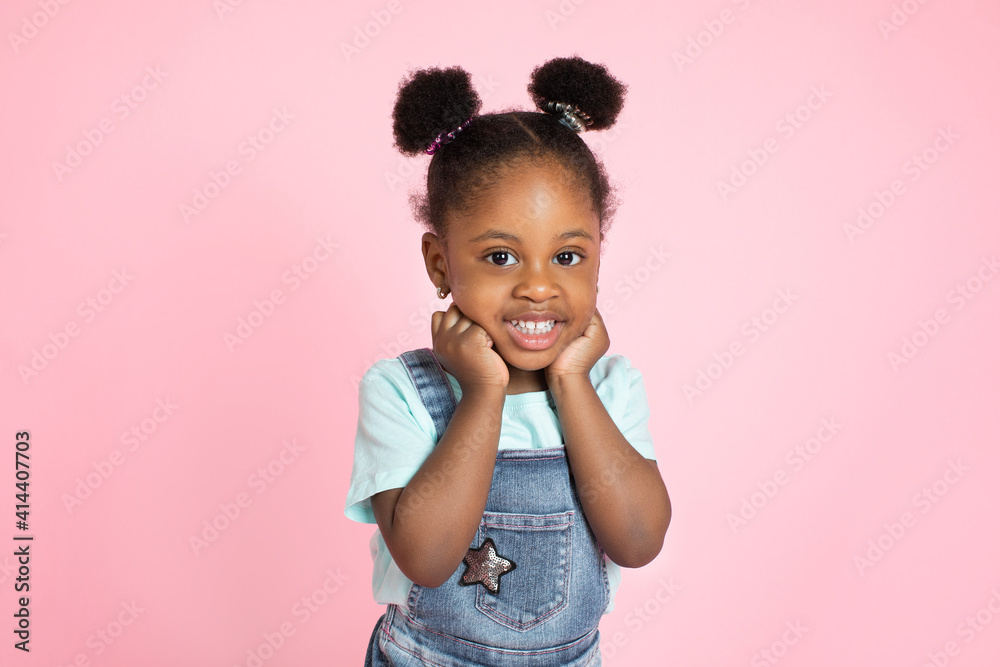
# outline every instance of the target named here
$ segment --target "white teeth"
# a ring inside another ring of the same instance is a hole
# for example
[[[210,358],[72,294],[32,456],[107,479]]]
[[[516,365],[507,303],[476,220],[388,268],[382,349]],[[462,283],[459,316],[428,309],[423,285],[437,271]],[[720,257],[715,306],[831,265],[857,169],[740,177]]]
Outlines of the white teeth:
[[[528,335],[538,335],[545,334],[551,331],[555,323],[554,319],[542,322],[526,321],[511,321],[512,325],[521,332]]]

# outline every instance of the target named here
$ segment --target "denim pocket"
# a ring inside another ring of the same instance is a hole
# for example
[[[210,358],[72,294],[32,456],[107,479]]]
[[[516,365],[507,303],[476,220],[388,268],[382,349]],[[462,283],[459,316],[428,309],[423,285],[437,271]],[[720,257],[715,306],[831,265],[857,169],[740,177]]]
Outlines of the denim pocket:
[[[518,631],[525,631],[551,619],[567,607],[572,566],[572,529],[575,511],[538,515],[484,512],[477,540],[492,539],[499,555],[515,562],[516,568],[501,576],[498,593],[494,595],[481,586],[477,586],[476,606],[479,611],[502,625]]]

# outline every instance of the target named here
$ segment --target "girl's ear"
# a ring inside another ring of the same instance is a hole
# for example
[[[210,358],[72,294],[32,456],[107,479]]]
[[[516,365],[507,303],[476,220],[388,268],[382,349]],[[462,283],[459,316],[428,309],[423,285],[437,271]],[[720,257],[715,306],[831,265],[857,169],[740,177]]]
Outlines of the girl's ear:
[[[432,283],[437,287],[449,289],[445,251],[442,241],[435,233],[427,232],[422,235],[422,250],[428,275]]]

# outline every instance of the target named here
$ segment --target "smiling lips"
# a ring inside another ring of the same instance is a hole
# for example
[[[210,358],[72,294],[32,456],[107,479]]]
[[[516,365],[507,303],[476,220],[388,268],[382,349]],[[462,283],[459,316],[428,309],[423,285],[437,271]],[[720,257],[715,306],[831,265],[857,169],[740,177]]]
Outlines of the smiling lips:
[[[555,324],[555,320],[534,321],[530,320],[515,320],[509,322],[519,331],[528,335],[536,335],[548,333],[552,329]]]
[[[524,349],[533,350],[543,350],[553,345],[558,337],[563,322],[556,318],[554,313],[546,312],[539,313],[526,313],[505,321],[514,342]]]

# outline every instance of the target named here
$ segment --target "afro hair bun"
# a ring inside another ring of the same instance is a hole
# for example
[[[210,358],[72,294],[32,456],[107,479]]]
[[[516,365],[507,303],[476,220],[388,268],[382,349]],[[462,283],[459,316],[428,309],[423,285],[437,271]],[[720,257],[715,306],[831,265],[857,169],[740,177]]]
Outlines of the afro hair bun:
[[[393,112],[393,130],[396,147],[405,155],[416,155],[425,151],[438,135],[453,131],[467,119],[479,112],[482,103],[472,84],[469,74],[458,66],[445,69],[433,68],[418,70],[401,82]]]
[[[537,107],[546,112],[546,102],[560,102],[574,106],[590,117],[591,121],[586,130],[601,130],[613,126],[623,106],[627,86],[613,77],[603,65],[591,63],[577,56],[569,58],[554,58],[533,70],[528,90]]]

